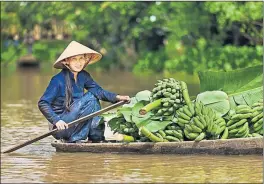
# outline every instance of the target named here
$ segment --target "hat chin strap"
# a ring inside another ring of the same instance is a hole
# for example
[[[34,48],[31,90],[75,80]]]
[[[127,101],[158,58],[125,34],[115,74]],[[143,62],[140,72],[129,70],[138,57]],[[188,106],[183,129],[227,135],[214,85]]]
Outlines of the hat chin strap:
[[[89,64],[93,57],[93,55],[92,53],[89,59],[85,65],[84,65],[83,69]]]

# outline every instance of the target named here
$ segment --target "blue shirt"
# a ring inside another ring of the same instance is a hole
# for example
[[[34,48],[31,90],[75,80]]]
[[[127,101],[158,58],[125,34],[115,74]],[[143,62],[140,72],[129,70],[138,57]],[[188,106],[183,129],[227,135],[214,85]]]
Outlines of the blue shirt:
[[[62,71],[54,76],[52,78],[42,97],[40,99],[38,103],[39,108],[42,113],[50,123],[54,124],[61,119],[59,115],[63,113],[66,108],[65,105],[65,87],[66,83],[65,79],[66,71],[68,69],[62,69]],[[77,99],[81,98],[84,94],[84,88],[91,92],[94,96],[100,100],[107,101],[114,103],[118,101],[116,98],[116,94],[105,90],[100,87],[92,78],[90,74],[87,71],[83,70],[78,73],[76,82],[75,82],[73,73],[70,71],[70,77],[72,85],[72,89],[73,93],[72,92],[73,103]]]

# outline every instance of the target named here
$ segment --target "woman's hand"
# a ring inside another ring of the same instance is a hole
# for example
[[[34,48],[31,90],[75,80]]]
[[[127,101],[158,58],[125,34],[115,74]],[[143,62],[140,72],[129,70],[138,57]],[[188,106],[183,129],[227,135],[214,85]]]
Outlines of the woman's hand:
[[[60,120],[55,124],[58,130],[64,130],[66,128],[67,129],[68,128],[68,124],[63,121],[64,120]]]
[[[115,97],[119,100],[117,101],[126,101],[126,103],[130,103],[131,100],[129,96],[126,96],[118,95]]]

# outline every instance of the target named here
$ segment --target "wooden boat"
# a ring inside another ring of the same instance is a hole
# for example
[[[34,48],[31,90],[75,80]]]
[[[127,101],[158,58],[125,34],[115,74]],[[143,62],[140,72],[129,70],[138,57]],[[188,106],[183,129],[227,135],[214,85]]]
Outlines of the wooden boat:
[[[221,140],[205,140],[198,142],[193,141],[175,142],[159,142],[155,143],[151,142],[142,142],[120,143],[62,143],[56,141],[50,144],[55,147],[57,152],[78,152],[101,153],[127,153],[150,154],[202,154],[225,155],[263,155],[263,138],[244,138]]]
[[[39,65],[39,61],[32,55],[27,55],[20,57],[17,61],[17,65],[20,67],[38,67]]]

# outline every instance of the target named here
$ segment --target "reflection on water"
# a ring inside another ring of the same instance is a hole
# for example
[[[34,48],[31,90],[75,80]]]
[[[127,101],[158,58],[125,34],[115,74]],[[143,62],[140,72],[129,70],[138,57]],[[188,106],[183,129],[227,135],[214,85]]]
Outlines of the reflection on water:
[[[56,182],[64,183],[65,182],[98,182],[102,183],[109,182],[136,182],[140,183],[145,182],[216,182],[221,183],[228,182],[262,182],[262,156],[187,156],[165,155],[139,155],[117,154],[63,153],[56,153],[54,148],[49,143],[55,139],[51,136],[20,149],[13,153],[1,155],[1,182],[48,182],[46,183]],[[35,137],[48,131],[47,122],[38,109],[37,105],[37,101],[44,91],[51,77],[59,71],[52,69],[49,71],[41,69],[22,70],[20,69],[12,73],[2,71],[1,76],[1,149],[18,144]],[[149,76],[135,76],[129,72],[113,71],[107,73],[90,71],[93,78],[105,89],[118,93],[133,96],[139,91],[152,88],[157,79],[164,78],[161,74]],[[189,76],[185,74],[175,74],[174,78],[186,81],[191,95],[196,95],[199,91],[198,79],[197,76]],[[109,104],[103,102],[103,106]]]
[[[258,157],[247,156],[243,157],[205,156],[186,156],[164,155],[152,155],[104,154],[94,154],[80,153],[76,154],[59,153],[52,155],[51,160],[48,164],[47,174],[45,178],[45,182],[54,181],[83,182],[81,181],[98,182],[102,183],[105,182],[149,182],[153,183],[168,182],[197,182],[201,183],[210,182],[218,182],[218,183],[239,181],[241,182],[252,181],[259,182],[260,180],[261,164]],[[70,174],[66,176],[61,173],[67,173]],[[240,173],[248,173],[245,175],[240,175]]]

